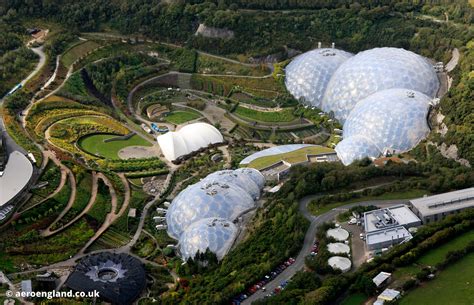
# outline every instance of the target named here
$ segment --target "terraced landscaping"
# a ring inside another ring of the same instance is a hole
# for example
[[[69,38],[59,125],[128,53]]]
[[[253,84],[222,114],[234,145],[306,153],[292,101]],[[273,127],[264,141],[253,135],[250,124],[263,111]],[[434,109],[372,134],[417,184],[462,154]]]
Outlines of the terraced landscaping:
[[[77,44],[72,47],[67,51],[64,54],[61,58],[61,62],[67,67],[68,67],[80,58],[93,50],[98,48],[101,45],[97,43],[98,42],[88,40],[90,41],[84,41]]]
[[[270,112],[259,111],[244,107],[238,105],[234,113],[239,116],[250,120],[264,122],[291,122],[297,118],[293,115],[293,109],[284,109],[280,111]]]
[[[78,141],[78,145],[85,151],[91,154],[105,158],[112,159],[119,159],[118,152],[122,149],[131,146],[139,146],[150,147],[153,145],[138,135],[134,135],[128,139],[124,140],[116,140],[108,142],[105,142],[105,140],[110,139],[117,137],[117,135],[105,134],[96,134],[92,135],[89,135],[82,138]]]

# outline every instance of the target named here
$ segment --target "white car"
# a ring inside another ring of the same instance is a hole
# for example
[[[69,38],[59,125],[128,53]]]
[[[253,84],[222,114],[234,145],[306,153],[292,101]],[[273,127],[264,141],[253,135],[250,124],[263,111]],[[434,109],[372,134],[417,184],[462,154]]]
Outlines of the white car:
[[[351,218],[348,222],[349,225],[352,225],[357,223],[357,219],[355,218]]]

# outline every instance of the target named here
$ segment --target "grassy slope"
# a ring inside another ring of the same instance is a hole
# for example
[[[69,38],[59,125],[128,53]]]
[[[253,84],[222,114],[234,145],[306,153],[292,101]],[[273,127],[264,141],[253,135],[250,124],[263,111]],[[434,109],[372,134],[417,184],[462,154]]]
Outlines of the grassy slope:
[[[474,253],[472,253],[440,273],[438,277],[422,286],[409,293],[400,300],[400,305],[430,304],[431,305],[451,305],[474,304],[474,291],[473,287],[474,279]]]
[[[281,160],[284,160],[290,163],[295,163],[302,162],[307,160],[307,154],[318,154],[323,153],[334,152],[334,150],[330,148],[318,146],[315,147],[313,146],[311,147],[305,147],[288,153],[280,154],[269,156],[262,157],[252,161],[248,166],[258,169],[264,168],[273,164]]]
[[[67,51],[66,52],[61,58],[62,63],[67,67],[68,67],[78,59],[80,58],[89,52],[99,47],[99,44],[93,41],[84,41],[86,42],[82,42],[75,45]]]
[[[244,107],[238,106],[233,114],[252,120],[263,122],[290,122],[296,119],[293,113],[293,109],[285,109],[281,111],[270,112],[258,111]]]
[[[178,125],[189,121],[194,120],[200,117],[198,114],[192,112],[184,111],[173,111],[173,112],[165,117],[165,120],[170,123]]]
[[[113,135],[101,134],[97,134],[86,137],[81,140],[79,144],[81,148],[90,153],[111,159],[118,159],[118,152],[123,148],[130,146],[146,146],[148,147],[152,145],[142,138],[136,135],[132,136],[130,139],[123,141],[114,141],[106,143],[102,142],[106,139],[111,138],[116,136]]]

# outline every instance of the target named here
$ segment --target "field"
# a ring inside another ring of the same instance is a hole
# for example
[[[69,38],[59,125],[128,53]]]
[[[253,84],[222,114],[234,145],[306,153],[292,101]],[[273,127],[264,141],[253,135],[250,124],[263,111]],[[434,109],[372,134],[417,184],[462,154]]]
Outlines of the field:
[[[259,111],[244,107],[238,106],[235,111],[234,114],[251,120],[263,122],[290,122],[296,119],[293,113],[293,109],[284,109],[281,111],[269,112]]]
[[[151,144],[139,136],[135,135],[127,140],[121,140],[104,143],[104,140],[116,137],[116,135],[104,134],[97,134],[93,135],[87,136],[79,140],[79,146],[84,150],[89,153],[106,158],[111,159],[118,159],[118,152],[122,149],[126,147],[133,146],[145,146],[147,147],[152,146]]]
[[[333,149],[325,147],[317,146],[312,146],[310,147],[305,147],[291,152],[269,156],[261,157],[250,162],[248,166],[258,169],[261,169],[271,165],[281,160],[284,160],[292,164],[302,162],[307,160],[307,155],[311,155],[325,153],[330,153],[334,152]]]
[[[184,111],[173,111],[173,112],[166,116],[165,117],[165,121],[166,121],[170,123],[178,125],[190,121],[197,119],[200,117],[198,114],[192,112]]]
[[[101,46],[97,43],[93,41],[86,41],[77,44],[70,48],[61,58],[62,63],[67,67],[68,67],[73,64],[76,60],[80,58],[89,52]]]
[[[472,286],[474,282],[474,253],[471,253],[458,262],[444,270],[435,279],[412,291],[402,298],[399,304],[402,305],[428,304],[433,305],[447,305],[474,304],[474,290]]]

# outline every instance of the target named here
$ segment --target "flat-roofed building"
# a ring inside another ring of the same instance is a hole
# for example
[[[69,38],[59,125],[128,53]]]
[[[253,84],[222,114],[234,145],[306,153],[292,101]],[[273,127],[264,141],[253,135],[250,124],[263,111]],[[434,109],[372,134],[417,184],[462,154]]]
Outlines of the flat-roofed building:
[[[368,233],[398,226],[403,226],[407,228],[414,227],[421,225],[421,220],[410,210],[408,206],[404,205],[398,205],[390,207],[376,210],[369,211],[364,213],[364,224],[365,232]]]
[[[366,241],[367,249],[371,251],[390,247],[398,244],[407,240],[410,240],[412,237],[411,233],[403,226],[394,227],[382,230],[376,231],[371,232],[366,234]]]
[[[473,208],[474,206],[474,187],[446,193],[414,199],[409,201],[410,207],[414,212],[421,219],[424,224],[440,220],[451,214],[458,213],[466,209]]]
[[[386,208],[369,211],[364,213],[364,226],[367,249],[371,251],[386,248],[397,244],[412,238],[411,233],[406,229],[421,225],[421,220],[410,210],[408,206],[402,204]]]

